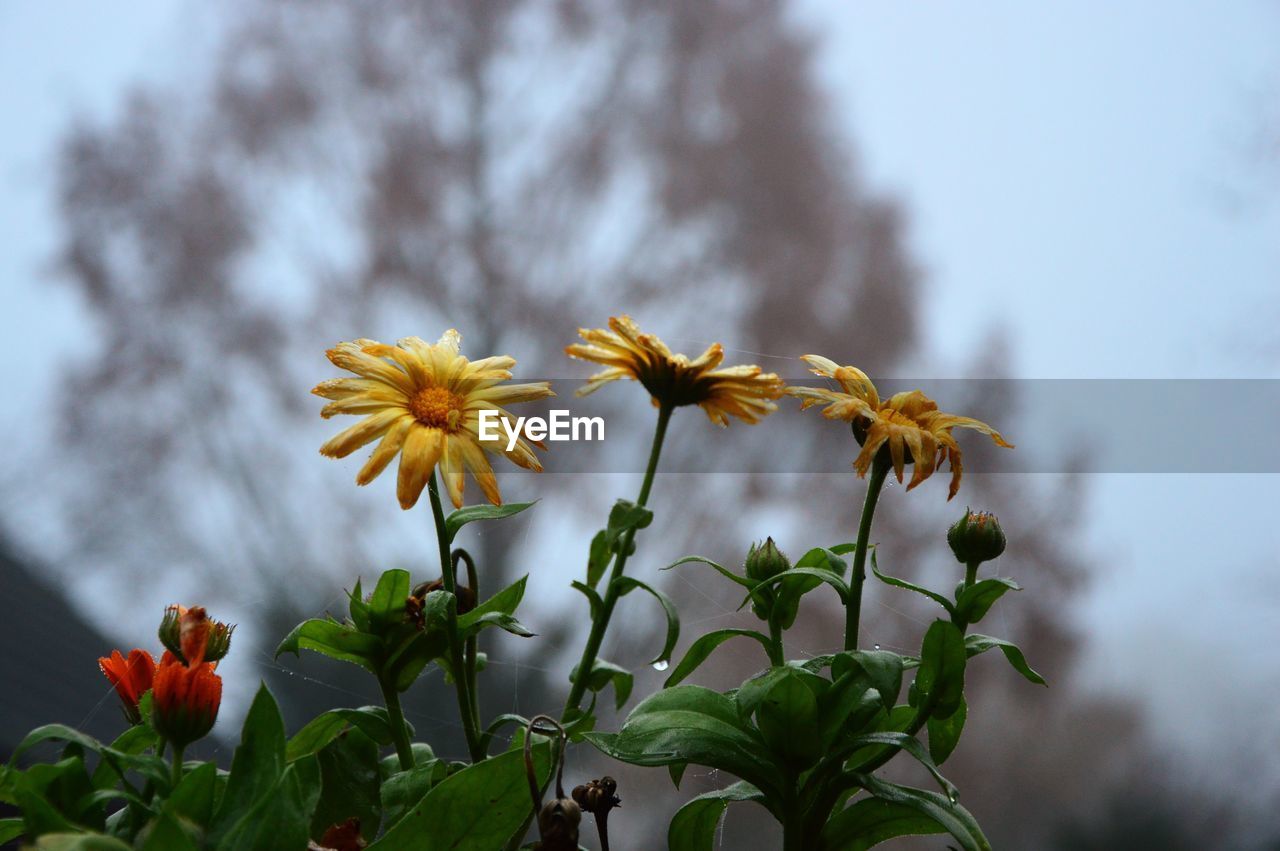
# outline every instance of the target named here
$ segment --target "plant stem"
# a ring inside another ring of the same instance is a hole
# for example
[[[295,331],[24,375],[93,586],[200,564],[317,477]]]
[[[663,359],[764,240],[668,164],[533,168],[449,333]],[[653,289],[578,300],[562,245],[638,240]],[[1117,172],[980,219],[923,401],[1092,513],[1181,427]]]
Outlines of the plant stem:
[[[872,522],[878,498],[890,467],[889,459],[879,452],[872,464],[859,526],[849,598],[846,604],[846,623],[844,649],[849,652],[858,648],[862,594],[866,573],[865,568]]]
[[[619,597],[618,579],[622,576],[628,556],[634,540],[635,530],[631,529],[625,535],[619,546],[606,588],[602,606],[598,617],[594,619],[562,716],[567,724],[569,713],[578,709],[584,694],[614,608]],[[673,410],[672,406],[665,404],[660,407],[648,464],[637,501],[638,506],[645,506],[651,490],[668,424]]]
[[[785,665],[785,657],[781,624],[775,617],[771,616],[768,620],[771,642],[771,646],[768,652],[771,665],[775,667],[779,667]]]
[[[464,654],[464,660],[470,696],[472,717],[479,727],[480,719],[477,671],[478,663],[478,635],[472,635],[467,639]],[[473,560],[465,550],[458,549],[453,554],[454,558],[453,567],[456,582],[457,559],[463,561],[467,567],[468,587],[478,604],[480,597],[478,574]]]
[[[406,771],[414,768],[414,759],[400,701],[399,694],[394,684],[385,682],[383,678],[378,677],[379,683],[387,710],[390,729],[399,761],[401,769]]]
[[[978,570],[981,562],[975,562],[967,563],[966,570],[965,588],[972,586],[976,582]]]
[[[175,790],[182,778],[184,753],[185,748],[175,745],[172,755],[172,785]]]
[[[445,520],[434,470],[428,479],[428,490],[437,536],[444,590],[455,595],[455,605],[448,609],[446,624],[450,664],[454,677],[454,684],[469,754],[473,763],[484,759],[485,755],[480,743],[477,718],[473,716],[468,672],[463,656],[463,649],[458,639],[456,599],[456,584],[445,525]]]

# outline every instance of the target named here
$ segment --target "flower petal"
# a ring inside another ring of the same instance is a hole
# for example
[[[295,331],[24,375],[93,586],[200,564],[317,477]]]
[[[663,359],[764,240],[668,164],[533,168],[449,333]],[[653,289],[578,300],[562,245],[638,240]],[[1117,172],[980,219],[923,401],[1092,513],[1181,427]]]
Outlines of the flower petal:
[[[402,448],[397,483],[397,496],[402,509],[408,510],[416,504],[442,453],[445,435],[441,430],[414,423],[406,435]]]
[[[326,456],[337,458],[344,457],[371,441],[380,437],[400,419],[411,416],[402,408],[386,408],[369,416],[352,426],[340,432],[320,447],[320,453]]]
[[[411,417],[406,416],[397,421],[386,433],[356,477],[357,484],[363,486],[373,481],[388,465],[404,445],[406,437],[417,422]]]

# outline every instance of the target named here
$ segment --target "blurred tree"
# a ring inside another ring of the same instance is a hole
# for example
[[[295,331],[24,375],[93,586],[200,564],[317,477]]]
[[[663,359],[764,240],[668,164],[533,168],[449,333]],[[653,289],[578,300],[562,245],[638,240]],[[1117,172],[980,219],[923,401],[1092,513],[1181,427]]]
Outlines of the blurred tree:
[[[317,342],[462,328],[468,353],[513,352],[527,374],[557,375],[575,327],[627,310],[686,350],[712,335],[775,356],[818,351],[883,375],[917,348],[918,276],[903,246],[901,213],[862,187],[810,72],[812,45],[774,0],[722,0],[698,4],[628,0],[465,0],[364,3],[278,0],[232,6],[211,68],[184,91],[134,93],[114,123],[81,122],[66,139],[62,171],[63,271],[90,310],[102,345],[68,375],[58,452],[67,457],[64,502],[75,558],[139,583],[164,570],[174,590],[253,615],[262,650],[302,615],[336,602],[334,590],[356,571],[402,558],[430,573],[425,518],[415,528],[348,484],[352,470],[314,457],[325,433],[303,391],[328,373]],[[1053,707],[1001,670],[978,688],[994,687],[956,779],[1004,796],[998,808],[977,794],[969,803],[1005,847],[1038,847],[1055,819],[1088,807],[1092,748],[1073,758],[1073,745],[1093,736],[1078,723],[1110,712],[1084,702]],[[1009,511],[1019,570],[1036,592],[1008,607],[1019,615],[1010,627],[1037,665],[1068,689],[1073,645],[1062,602],[1082,573],[1066,539],[1078,513],[1074,491],[1047,505],[1034,487],[971,476],[966,496]],[[863,488],[850,477],[734,475],[737,495],[811,535],[848,536]],[[681,505],[662,517],[666,551],[694,531],[723,530],[708,554],[740,559],[741,535],[770,532],[733,523],[707,494],[724,482],[659,484],[658,505]],[[941,536],[915,533],[922,515],[943,530],[943,513],[897,500],[877,530],[904,576],[943,570]],[[284,679],[268,664],[295,722],[310,711],[307,690],[364,688],[342,670],[307,660],[320,677]],[[808,421],[772,450],[767,469],[799,469],[834,433]],[[919,611],[898,600],[867,620],[877,639],[891,646],[917,640]],[[479,540],[486,582],[529,564],[500,526]],[[606,500],[544,475],[542,515],[581,500],[594,519]],[[525,706],[548,706],[553,685],[527,667],[511,670]],[[449,701],[425,688],[409,695],[420,718],[451,718]],[[1045,722],[1064,732],[1052,766],[1017,758],[1039,748]],[[616,393],[615,420],[643,446],[649,421],[626,425],[638,395]],[[561,666],[551,650],[577,638],[561,626],[540,640],[538,669]],[[579,564],[584,540],[535,554],[541,563]],[[687,470],[702,450],[674,440],[663,469]],[[665,777],[627,781],[648,800],[666,786]],[[983,418],[1012,416],[1012,399],[990,398]],[[489,708],[507,710],[514,683],[499,691]],[[797,378],[797,361],[764,363]]]

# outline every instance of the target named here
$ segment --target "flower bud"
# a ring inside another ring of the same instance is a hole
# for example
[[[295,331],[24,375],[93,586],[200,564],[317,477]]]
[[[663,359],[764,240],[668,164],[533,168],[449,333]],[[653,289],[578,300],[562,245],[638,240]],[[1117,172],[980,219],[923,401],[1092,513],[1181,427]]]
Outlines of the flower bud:
[[[218,662],[229,652],[231,636],[235,626],[210,619],[203,607],[188,608],[175,604],[166,608],[158,633],[162,645],[180,661],[189,665],[197,665],[203,662]]]
[[[100,657],[99,662],[100,670],[108,679],[120,698],[124,712],[130,724],[136,725],[141,722],[138,704],[143,694],[152,688],[155,669],[155,662],[147,650],[133,649],[126,658],[116,649],[110,657]]]
[[[987,512],[973,512],[966,508],[966,513],[948,531],[947,540],[958,561],[967,565],[979,563],[995,559],[1004,552],[1006,545],[1006,538],[995,515]]]
[[[745,562],[746,575],[750,578],[759,581],[768,579],[791,568],[791,564],[788,559],[776,546],[773,540],[770,536],[761,544],[753,544],[750,549]]]
[[[155,673],[152,691],[152,723],[156,730],[176,748],[183,748],[208,734],[216,721],[222,693],[222,682],[209,661],[188,667],[172,653],[166,653]]]

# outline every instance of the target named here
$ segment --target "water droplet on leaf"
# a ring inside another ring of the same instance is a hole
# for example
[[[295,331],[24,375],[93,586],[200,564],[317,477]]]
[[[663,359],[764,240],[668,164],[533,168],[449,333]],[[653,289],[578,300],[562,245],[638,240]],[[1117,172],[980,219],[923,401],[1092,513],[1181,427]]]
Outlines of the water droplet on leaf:
[[[669,662],[665,659],[656,661],[652,664],[653,670],[661,672],[667,670],[669,666]]]

